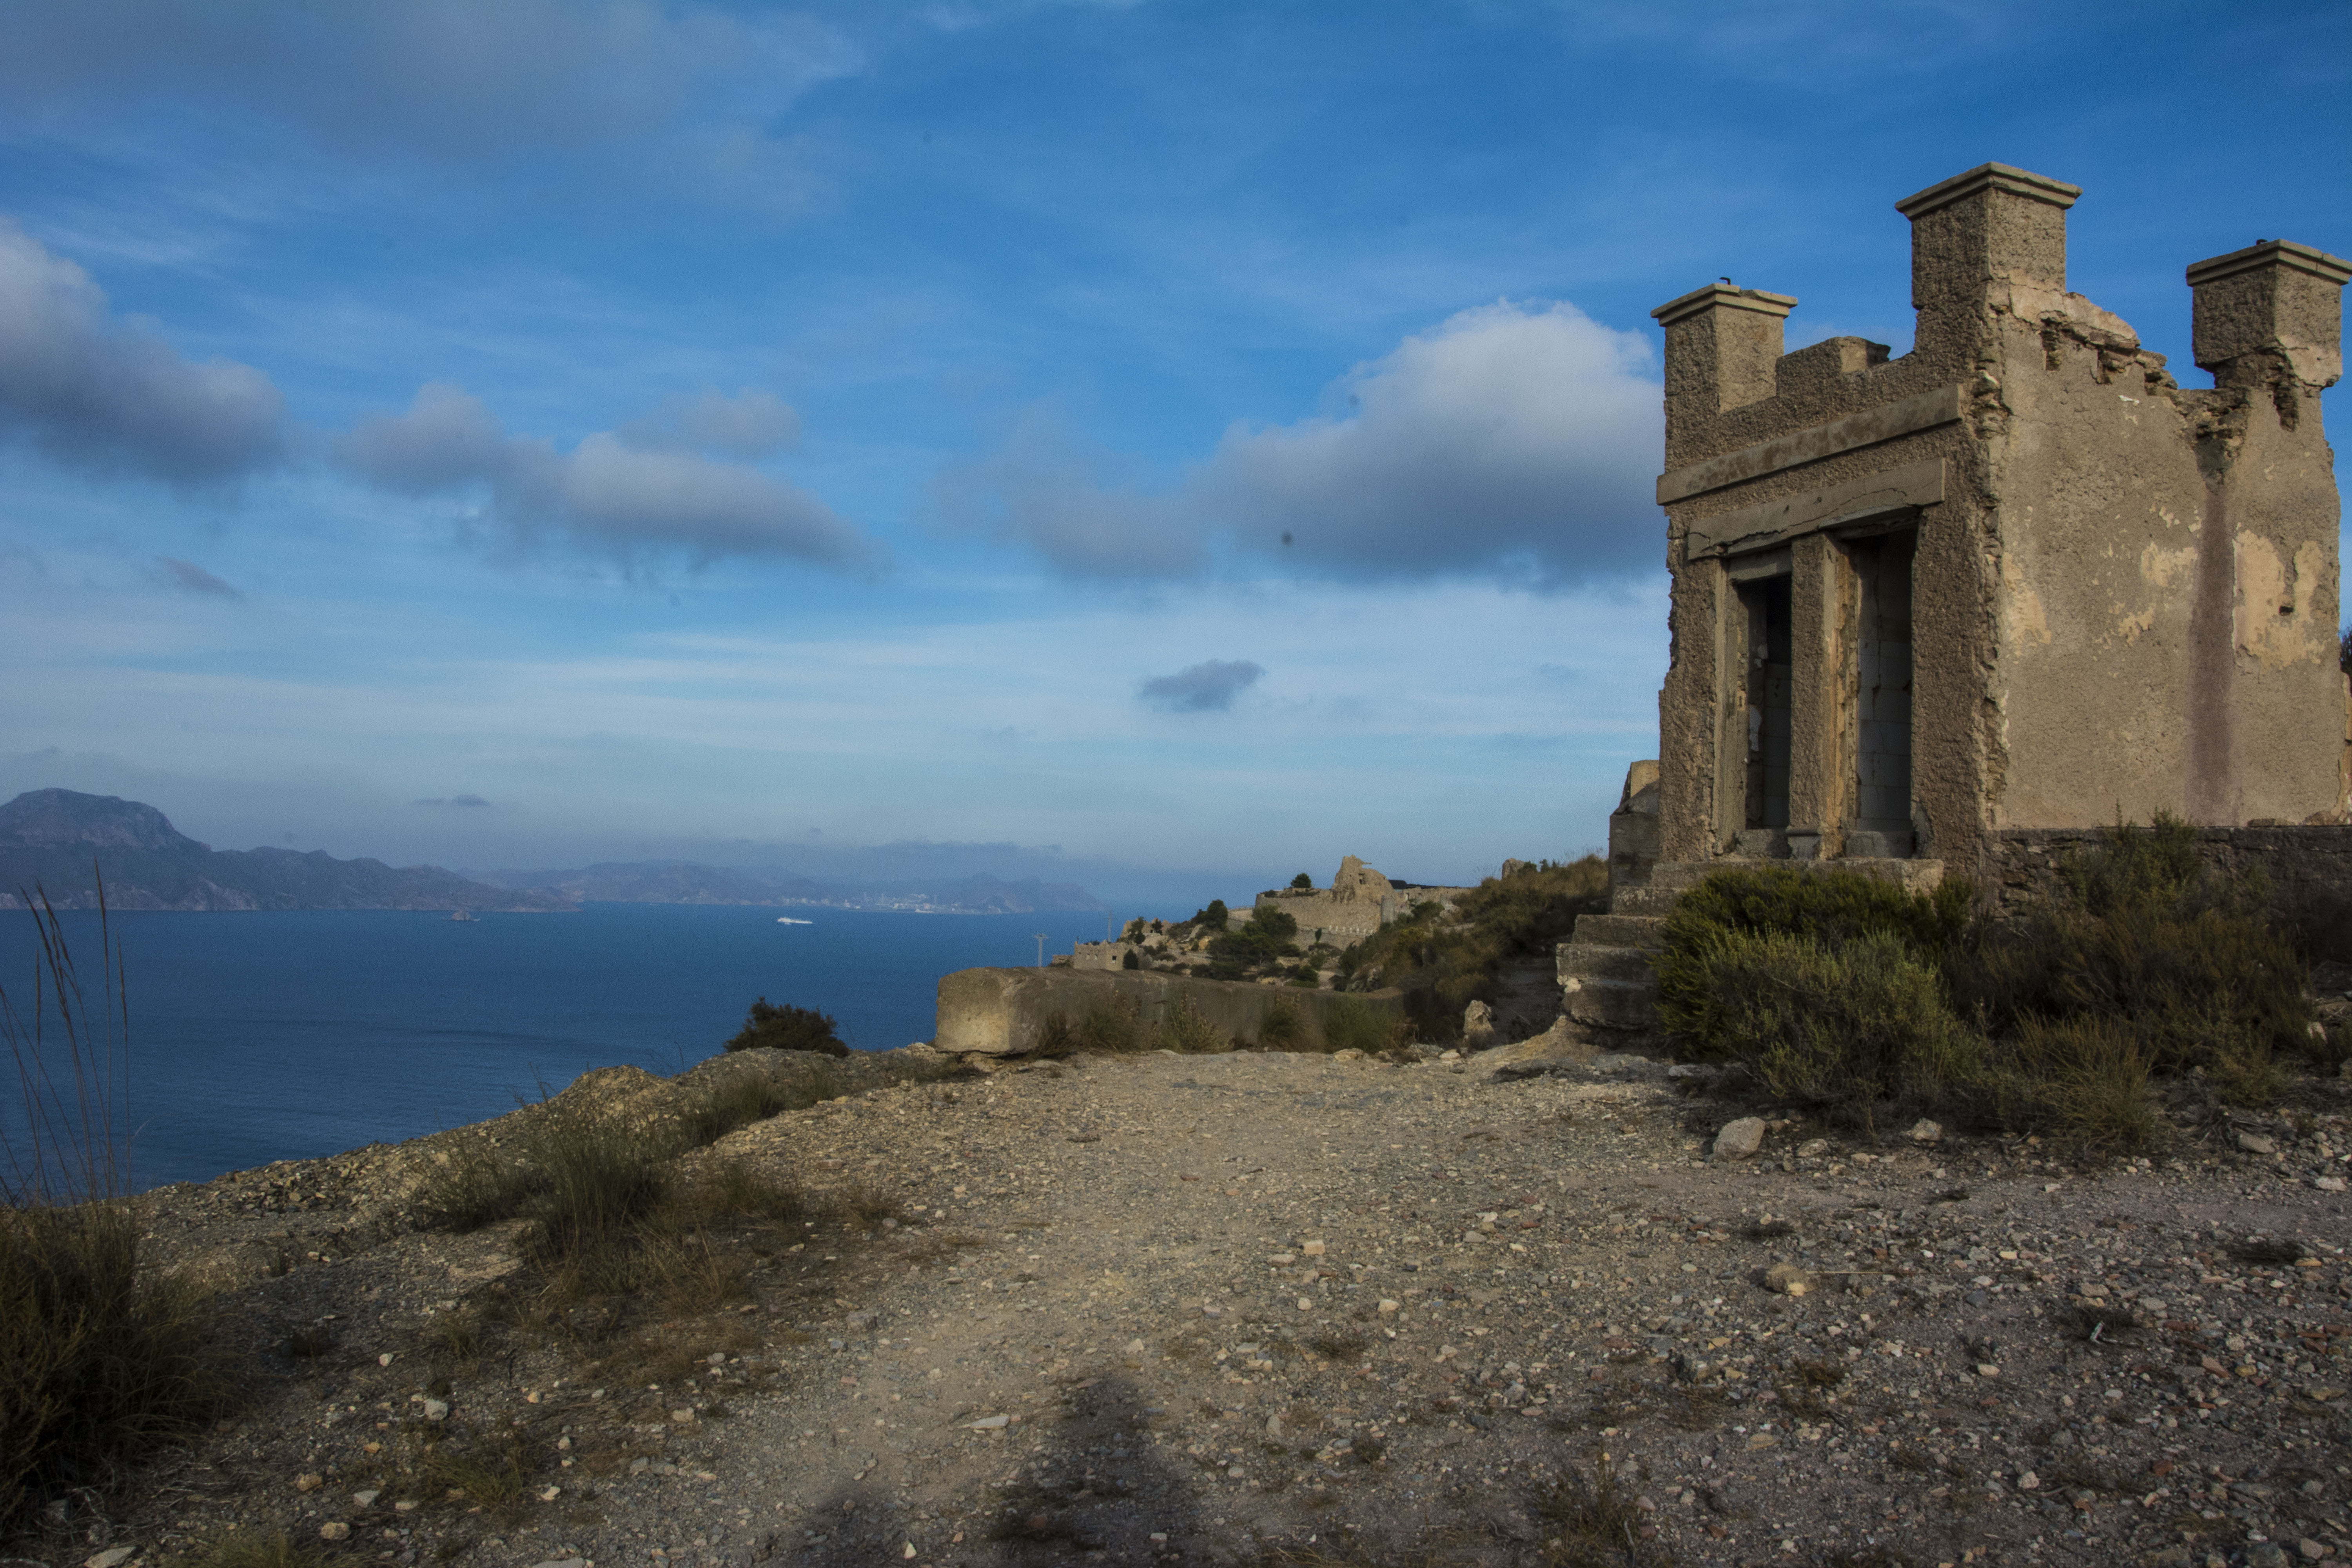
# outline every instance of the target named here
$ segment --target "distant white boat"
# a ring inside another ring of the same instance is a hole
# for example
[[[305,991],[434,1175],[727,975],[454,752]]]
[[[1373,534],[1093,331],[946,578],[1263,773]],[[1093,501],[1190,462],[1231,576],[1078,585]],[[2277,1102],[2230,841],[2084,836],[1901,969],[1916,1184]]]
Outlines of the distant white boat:
[[[777,917],[777,923],[791,925],[814,925],[813,921],[796,919],[790,917]]]
[[[478,921],[478,917],[469,910],[460,909],[453,911],[446,919],[453,921],[470,922]]]

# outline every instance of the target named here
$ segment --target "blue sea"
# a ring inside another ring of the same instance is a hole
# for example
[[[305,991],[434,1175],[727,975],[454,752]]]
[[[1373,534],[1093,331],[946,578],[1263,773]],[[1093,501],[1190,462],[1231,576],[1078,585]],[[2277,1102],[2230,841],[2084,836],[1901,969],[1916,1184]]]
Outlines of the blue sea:
[[[937,980],[962,967],[1034,964],[1042,931],[1047,955],[1106,933],[1102,914],[930,915],[796,909],[593,903],[576,914],[483,914],[470,923],[405,910],[114,914],[129,1003],[128,1089],[113,1108],[117,1128],[131,1132],[129,1181],[135,1189],[410,1137],[495,1116],[591,1068],[626,1063],[669,1075],[719,1051],[757,996],[831,1013],[852,1048],[878,1051],[932,1037]],[[23,1019],[38,950],[31,915],[0,911],[0,985]],[[59,916],[93,1005],[99,981],[99,920],[95,913]],[[0,1125],[22,1146],[21,1103],[12,1086],[0,1087]],[[780,913],[814,923],[781,925]]]

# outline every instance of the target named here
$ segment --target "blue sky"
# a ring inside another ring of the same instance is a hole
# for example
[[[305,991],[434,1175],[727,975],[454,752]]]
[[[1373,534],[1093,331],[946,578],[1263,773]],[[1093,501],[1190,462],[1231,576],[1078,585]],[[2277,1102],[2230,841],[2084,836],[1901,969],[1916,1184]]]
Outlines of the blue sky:
[[[1851,332],[1908,347],[1907,231],[1894,200],[1990,158],[2074,182],[2071,283],[2128,320],[2191,384],[2185,264],[2273,236],[2352,252],[2352,12],[2342,5],[1202,4],[1007,0],[802,7],[495,0],[331,5],[0,2],[0,611],[13,635],[0,700],[0,793],[52,784],[146,798],[201,838],[480,867],[667,855],[824,868],[865,845],[981,842],[1007,874],[1075,867],[1109,893],[1328,872],[1349,851],[1420,881],[1598,845],[1627,762],[1651,754],[1665,647],[1654,305],[1718,276],[1801,297],[1790,344]]]

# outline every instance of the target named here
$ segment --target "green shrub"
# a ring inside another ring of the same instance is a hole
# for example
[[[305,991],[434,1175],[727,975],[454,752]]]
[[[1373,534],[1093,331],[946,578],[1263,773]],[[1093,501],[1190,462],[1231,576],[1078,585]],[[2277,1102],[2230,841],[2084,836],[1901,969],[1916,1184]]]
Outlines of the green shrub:
[[[1399,1045],[1403,1032],[1403,1018],[1377,1008],[1358,996],[1335,996],[1325,1011],[1322,1032],[1324,1047],[1330,1051],[1354,1049],[1373,1055]]]
[[[2306,969],[2290,940],[2264,919],[2267,887],[2258,875],[2229,877],[2207,869],[2197,852],[2197,830],[2161,814],[2150,827],[2120,825],[2061,867],[2070,898],[2018,921],[1989,927],[1954,954],[1951,973],[1957,1001],[1998,1034],[2014,1033],[2027,1017],[2096,1016],[2123,1022],[2148,1052],[2153,1071],[2166,1075],[2203,1068],[2232,1097],[2251,1105],[2272,1103],[2284,1085],[2284,1061],[2326,1052],[2325,1041],[2313,1037]]]
[[[1726,869],[1710,874],[1676,900],[1664,929],[1664,949],[1656,963],[1661,1013],[1672,1029],[1692,1030],[1696,1025],[1685,1021],[1713,988],[1706,969],[1717,939],[1733,933],[1801,935],[1832,950],[1861,937],[1884,934],[1895,938],[1913,960],[1936,967],[1968,927],[1969,884],[1950,879],[1930,894],[1915,894],[1895,884],[1853,871],[1801,872],[1790,867],[1769,865]]]
[[[2031,1016],[2022,1019],[1992,1079],[1992,1089],[2003,1121],[2015,1130],[2057,1133],[2085,1143],[2128,1152],[2143,1152],[2158,1145],[2163,1125],[2148,1094],[2155,1057],[2149,1048],[2125,1023],[2086,1016],[2052,1021]]]
[[[1303,871],[1295,876],[1289,885],[1292,889],[1305,891],[1311,891],[1315,886],[1313,879],[1308,873]]]
[[[836,1020],[823,1012],[790,1005],[769,1005],[762,996],[751,1005],[743,1029],[725,1043],[725,1049],[769,1048],[810,1051],[838,1057],[849,1055],[849,1047],[838,1038]]]
[[[1262,1049],[1287,1052],[1311,1049],[1316,1034],[1311,1021],[1294,1000],[1286,996],[1278,996],[1268,1007],[1261,1022],[1258,1043]]]
[[[1695,1056],[1746,1060],[1773,1095],[1813,1104],[1868,1127],[1882,1102],[1930,1104],[1974,1080],[1982,1069],[1979,1042],[1947,1005],[1937,973],[1891,931],[1872,931],[1833,946],[1806,935],[1736,930],[1714,933],[1692,959],[1704,982],[1695,995],[1686,991],[1676,1003],[1676,1026],[1687,1033]]]
[[[1167,1016],[1157,1030],[1152,1048],[1171,1050],[1182,1054],[1214,1054],[1231,1051],[1234,1047],[1233,1038],[1201,1014],[1181,995],[1171,1002]]]
[[[1220,962],[1244,970],[1273,963],[1298,952],[1294,940],[1299,929],[1296,917],[1273,906],[1258,908],[1238,931],[1230,931],[1211,940],[1209,950],[1213,963]]]

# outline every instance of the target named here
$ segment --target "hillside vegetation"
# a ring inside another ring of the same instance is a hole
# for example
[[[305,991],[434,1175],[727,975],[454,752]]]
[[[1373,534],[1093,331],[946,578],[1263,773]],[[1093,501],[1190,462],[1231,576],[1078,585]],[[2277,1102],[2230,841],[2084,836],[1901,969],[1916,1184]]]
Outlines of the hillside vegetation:
[[[1431,1041],[1459,1039],[1464,1010],[1471,1001],[1496,1001],[1506,968],[1516,961],[1549,963],[1557,945],[1569,938],[1579,914],[1604,912],[1608,906],[1608,868],[1601,856],[1588,855],[1573,861],[1516,863],[1507,875],[1486,879],[1448,910],[1434,900],[1416,904],[1409,914],[1339,956],[1338,973],[1342,989],[1366,991],[1392,986],[1404,992],[1404,1008],[1415,1038]]]

